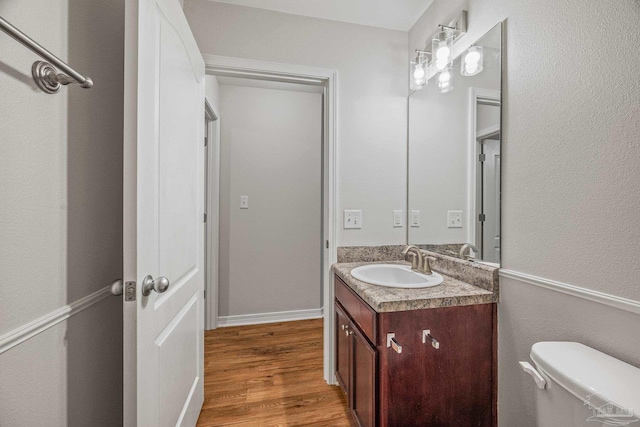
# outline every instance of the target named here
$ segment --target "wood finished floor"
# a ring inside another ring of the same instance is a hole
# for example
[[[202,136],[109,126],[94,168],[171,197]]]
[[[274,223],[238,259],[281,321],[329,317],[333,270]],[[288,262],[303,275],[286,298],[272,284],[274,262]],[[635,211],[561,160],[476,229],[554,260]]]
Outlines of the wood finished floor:
[[[259,325],[221,328],[205,332],[205,399],[197,426],[319,426],[350,427],[346,397],[338,386],[328,386],[323,378],[323,328],[322,319],[309,320]]]

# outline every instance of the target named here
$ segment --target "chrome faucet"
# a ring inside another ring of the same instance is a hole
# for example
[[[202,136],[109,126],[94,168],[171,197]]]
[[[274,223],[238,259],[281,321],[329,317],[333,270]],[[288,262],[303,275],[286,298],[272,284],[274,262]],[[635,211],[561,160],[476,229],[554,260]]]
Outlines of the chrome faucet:
[[[402,254],[405,260],[409,261],[408,256],[411,256],[412,270],[420,273],[428,275],[432,274],[430,263],[434,258],[430,257],[423,251],[415,245],[409,245],[403,250]]]
[[[411,262],[412,266],[412,270],[417,271],[422,268],[423,261],[423,257],[422,253],[418,247],[414,245],[409,245],[403,250],[402,255],[404,259]],[[411,256],[411,259],[408,259],[408,256]]]
[[[469,254],[469,255],[466,254],[469,249],[473,251],[476,255],[477,256],[480,252],[477,247],[472,244],[468,243],[462,246],[459,252],[459,257],[464,260],[468,260],[472,261],[476,259],[473,257]]]

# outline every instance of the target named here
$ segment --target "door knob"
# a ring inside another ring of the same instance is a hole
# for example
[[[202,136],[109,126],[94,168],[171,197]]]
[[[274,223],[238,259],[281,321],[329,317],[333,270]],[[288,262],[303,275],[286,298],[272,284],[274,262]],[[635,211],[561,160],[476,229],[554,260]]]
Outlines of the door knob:
[[[142,287],[142,292],[143,296],[149,296],[153,290],[158,293],[162,293],[166,291],[170,284],[169,280],[165,277],[161,276],[154,280],[151,275],[147,275],[143,280]]]
[[[110,286],[110,290],[111,294],[115,296],[119,296],[123,294],[123,290],[124,286],[123,281],[122,279],[118,279],[113,282]]]

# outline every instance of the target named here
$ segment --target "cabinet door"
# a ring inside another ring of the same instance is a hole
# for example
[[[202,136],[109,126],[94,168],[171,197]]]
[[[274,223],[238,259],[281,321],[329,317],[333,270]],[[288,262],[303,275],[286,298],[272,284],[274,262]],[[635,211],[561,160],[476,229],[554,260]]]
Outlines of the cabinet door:
[[[376,391],[377,363],[376,350],[355,327],[352,342],[353,361],[352,370],[352,409],[361,427],[374,427],[376,424]]]
[[[350,386],[350,358],[351,354],[349,342],[351,338],[349,334],[351,323],[339,304],[335,303],[336,321],[335,323],[336,327],[335,336],[336,334],[336,378],[338,383],[348,397],[349,396]],[[350,398],[349,400],[349,405],[351,405]]]
[[[397,341],[404,347],[400,354],[389,348],[381,348],[381,426],[420,426],[441,427],[464,426],[491,427],[492,423],[492,354],[493,346],[492,331],[493,327],[492,304],[387,313],[381,318],[380,333],[395,332]],[[434,348],[429,339],[422,343],[422,331],[428,328],[439,343],[439,349]]]

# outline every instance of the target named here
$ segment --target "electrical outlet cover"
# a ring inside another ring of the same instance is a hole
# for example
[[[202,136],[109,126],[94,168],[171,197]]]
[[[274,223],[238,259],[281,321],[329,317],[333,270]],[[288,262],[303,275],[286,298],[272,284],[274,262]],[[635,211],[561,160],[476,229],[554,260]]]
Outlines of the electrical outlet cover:
[[[413,227],[420,227],[420,210],[411,210],[410,219],[410,226]]]
[[[400,229],[403,225],[402,210],[394,210],[393,213],[393,227],[397,228],[400,227]]]

